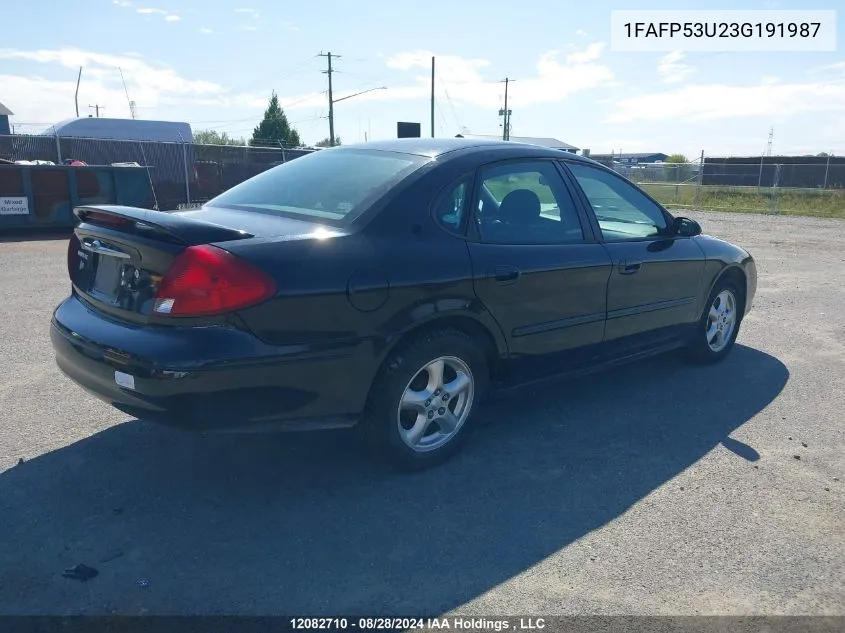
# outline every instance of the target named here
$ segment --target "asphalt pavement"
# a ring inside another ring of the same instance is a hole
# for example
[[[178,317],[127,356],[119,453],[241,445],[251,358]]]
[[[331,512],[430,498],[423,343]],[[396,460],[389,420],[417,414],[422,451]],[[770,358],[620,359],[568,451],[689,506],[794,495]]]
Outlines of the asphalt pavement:
[[[499,614],[845,614],[845,221],[806,218],[696,213],[706,232],[747,246],[758,261],[760,284],[754,309],[743,324],[736,349],[722,365],[692,368],[673,354],[541,389],[522,392],[483,410],[466,451],[437,470],[410,475],[388,474],[349,449],[348,434],[202,437],[133,420],[82,392],[55,368],[48,336],[51,309],[67,294],[64,239],[0,240],[0,614],[146,614],[429,615],[450,612],[488,616]],[[61,575],[77,563],[93,567],[99,575],[84,582]]]

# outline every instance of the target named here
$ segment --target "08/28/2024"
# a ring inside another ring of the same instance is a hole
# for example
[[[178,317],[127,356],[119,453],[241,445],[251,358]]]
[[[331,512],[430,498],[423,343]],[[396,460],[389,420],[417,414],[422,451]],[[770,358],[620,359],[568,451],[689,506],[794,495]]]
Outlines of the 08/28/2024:
[[[351,621],[347,618],[313,618],[291,618],[289,622],[293,630],[342,630],[349,629],[366,631],[371,630],[384,630],[388,631],[426,628],[426,621],[422,618],[385,618],[381,617],[369,618],[358,618]]]

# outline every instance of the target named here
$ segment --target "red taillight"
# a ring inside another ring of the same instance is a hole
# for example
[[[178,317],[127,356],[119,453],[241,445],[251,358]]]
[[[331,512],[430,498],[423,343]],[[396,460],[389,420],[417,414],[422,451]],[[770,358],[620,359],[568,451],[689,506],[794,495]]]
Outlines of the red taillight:
[[[160,283],[154,303],[153,313],[162,316],[206,316],[228,312],[259,303],[271,297],[276,291],[274,282],[261,271],[226,251],[209,245],[189,247],[179,254]]]
[[[80,257],[79,252],[81,245],[79,240],[76,234],[72,234],[69,241],[67,253],[67,264],[68,274],[72,282],[73,278],[74,280],[75,274],[79,268]]]
[[[84,214],[83,221],[93,224],[109,227],[114,227],[127,226],[135,223],[132,219],[107,213],[95,211],[91,211]]]

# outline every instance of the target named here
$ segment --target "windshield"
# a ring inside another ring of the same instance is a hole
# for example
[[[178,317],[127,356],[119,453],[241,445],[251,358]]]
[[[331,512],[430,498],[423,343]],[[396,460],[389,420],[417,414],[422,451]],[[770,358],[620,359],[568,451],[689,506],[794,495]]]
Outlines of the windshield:
[[[292,160],[262,173],[234,187],[208,202],[206,206],[234,208],[269,214],[296,217],[307,216],[313,220],[344,224],[351,221],[402,179],[430,159],[426,157],[367,150],[329,149],[315,151],[311,154]]]

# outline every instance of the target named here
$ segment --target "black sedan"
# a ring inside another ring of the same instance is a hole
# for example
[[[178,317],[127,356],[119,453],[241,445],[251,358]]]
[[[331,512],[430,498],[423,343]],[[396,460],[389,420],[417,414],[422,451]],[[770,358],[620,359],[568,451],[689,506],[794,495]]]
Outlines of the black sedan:
[[[357,426],[378,452],[412,468],[430,465],[453,453],[462,441],[470,416],[485,393],[683,348],[694,362],[720,362],[730,351],[756,292],[757,272],[752,256],[740,247],[703,234],[694,220],[673,216],[634,184],[594,161],[565,152],[517,143],[458,139],[405,139],[321,150],[269,170],[223,193],[199,210],[169,213],[118,206],[77,207],[78,224],[67,251],[72,294],[55,309],[50,332],[59,368],[84,388],[132,416],[202,431],[253,431]]]

